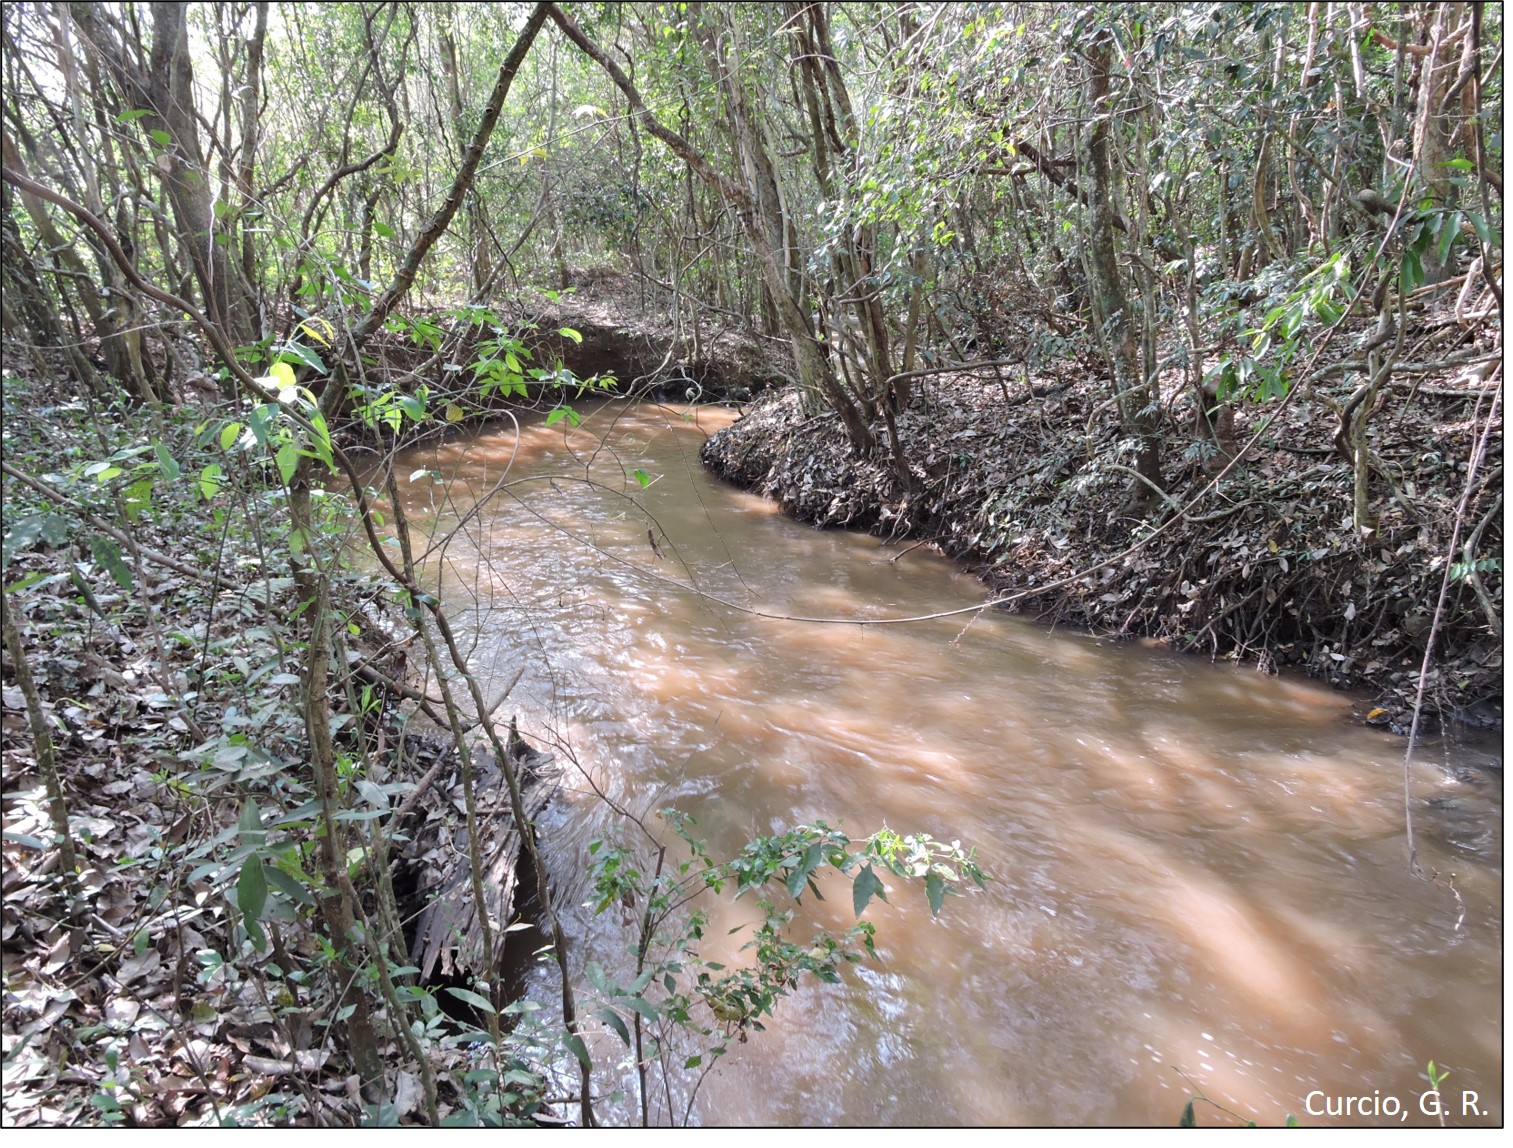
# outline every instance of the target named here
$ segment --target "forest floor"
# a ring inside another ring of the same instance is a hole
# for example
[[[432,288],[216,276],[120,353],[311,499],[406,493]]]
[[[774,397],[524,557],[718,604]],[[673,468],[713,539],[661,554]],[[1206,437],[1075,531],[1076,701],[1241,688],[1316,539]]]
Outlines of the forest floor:
[[[1073,361],[1032,378],[1024,369],[938,375],[921,381],[895,423],[910,477],[907,488],[889,459],[857,457],[836,418],[806,411],[793,391],[772,394],[705,445],[702,458],[717,475],[777,501],[799,520],[927,543],[979,572],[1007,608],[1051,622],[1254,664],[1266,673],[1292,666],[1340,687],[1364,691],[1363,719],[1405,732],[1411,719],[1431,629],[1436,639],[1423,684],[1428,730],[1442,718],[1477,727],[1500,727],[1502,684],[1502,569],[1466,569],[1462,549],[1501,554],[1501,412],[1488,432],[1486,455],[1470,476],[1467,468],[1499,387],[1500,333],[1486,322],[1463,324],[1443,310],[1419,314],[1406,339],[1405,370],[1371,423],[1371,504],[1381,522],[1367,540],[1352,525],[1353,472],[1331,441],[1338,422],[1324,398],[1343,403],[1360,380],[1341,370],[1289,403],[1240,404],[1234,422],[1241,459],[1217,484],[1192,431],[1193,407],[1179,379],[1163,387],[1167,423],[1166,500],[1132,500],[1132,444],[1122,438],[1109,398],[1110,384]],[[1317,367],[1353,358],[1364,331],[1349,333]],[[1451,552],[1452,528],[1469,481],[1472,487]],[[1436,625],[1442,583],[1448,591]]]
[[[5,591],[56,763],[78,863],[70,875],[59,861],[40,751],[28,722],[28,701],[7,650],[3,693],[4,861],[4,1123],[6,1127],[410,1124],[423,1114],[417,1072],[392,1029],[380,1045],[395,1089],[381,1114],[358,1087],[336,1009],[342,992],[330,950],[310,923],[319,884],[313,846],[320,837],[302,696],[304,634],[284,543],[289,523],[262,450],[222,449],[223,416],[245,418],[242,407],[154,412],[82,396],[60,372],[49,377],[29,355],[5,356]],[[393,586],[363,567],[333,563],[331,598],[347,625],[335,629],[342,673],[325,700],[339,755],[340,794],[362,858],[378,843],[363,830],[384,812],[400,912],[412,919],[450,857],[459,769],[444,742],[404,732],[396,690],[407,656]],[[458,1082],[477,1066],[467,1027],[431,1009],[436,1072]],[[267,879],[260,919],[272,946],[253,943],[244,925],[248,865]],[[443,1084],[438,1102],[444,1118],[478,1101]],[[381,887],[365,859],[351,874],[366,891]],[[510,820],[493,818],[485,829],[490,850]],[[498,802],[489,774],[481,769],[478,794]],[[519,1087],[515,1111],[522,1112],[534,1093]]]

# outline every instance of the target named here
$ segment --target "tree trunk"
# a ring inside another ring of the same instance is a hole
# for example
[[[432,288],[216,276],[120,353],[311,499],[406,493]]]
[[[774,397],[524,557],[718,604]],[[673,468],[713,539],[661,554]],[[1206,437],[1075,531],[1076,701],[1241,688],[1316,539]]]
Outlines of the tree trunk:
[[[723,175],[684,138],[664,125],[651,114],[638,90],[618,65],[555,4],[550,4],[550,15],[562,31],[607,73],[626,98],[632,111],[645,129],[669,146],[702,180],[734,206],[752,250],[758,270],[792,348],[801,393],[809,404],[823,399],[838,412],[854,447],[866,456],[876,451],[876,438],[858,408],[841,386],[822,345],[815,338],[802,305],[792,292],[783,255],[784,234],[770,157],[759,139],[744,89],[734,69],[711,59],[710,63],[726,93],[728,119],[739,154],[748,166],[741,184]]]
[[[1471,95],[1470,85],[1459,81],[1459,72],[1473,68],[1472,44],[1462,2],[1434,5],[1428,17],[1428,58],[1424,61],[1418,89],[1418,107],[1413,132],[1413,160],[1424,198],[1440,209],[1454,206],[1457,197],[1448,162],[1456,158],[1454,140],[1460,132],[1462,118],[1451,105],[1450,90],[1458,84],[1464,96]],[[1435,243],[1430,243],[1420,258],[1426,284],[1441,282],[1448,274]]]
[[[1088,101],[1092,122],[1087,134],[1087,155],[1091,179],[1089,258],[1095,311],[1114,376],[1115,393],[1123,429],[1138,440],[1136,471],[1144,481],[1131,491],[1133,500],[1144,504],[1161,489],[1159,414],[1153,382],[1142,378],[1134,322],[1117,263],[1113,224],[1112,181],[1109,154],[1109,123],[1113,114],[1110,97],[1111,35],[1105,30],[1098,35],[1088,53]]]
[[[309,618],[309,640],[305,657],[303,704],[315,790],[322,807],[323,834],[319,835],[319,863],[323,887],[318,896],[319,908],[336,955],[329,970],[337,998],[351,1010],[345,1023],[352,1055],[362,1085],[375,1087],[383,1086],[383,1064],[369,998],[361,986],[361,951],[354,932],[356,914],[341,880],[348,859],[344,824],[335,817],[341,807],[337,791],[336,760],[329,719],[330,617],[329,584],[324,576],[303,560],[293,560],[294,583]],[[316,537],[308,490],[301,484],[290,488],[289,506],[293,527],[307,539]]]
[[[194,84],[184,5],[161,1],[152,3],[153,41],[144,94],[154,114],[143,118],[144,127],[165,129],[172,139],[156,159],[188,249],[198,282],[209,312],[235,345],[249,343],[256,337],[249,288],[229,254],[230,235],[223,239],[214,226],[209,173],[200,143],[199,128],[195,113]]]
[[[251,342],[256,336],[250,289],[231,255],[234,238],[215,229],[212,208],[212,187],[201,144],[188,39],[185,5],[161,1],[152,3],[153,41],[145,71],[92,9],[81,5],[72,10],[90,44],[135,105],[149,112],[137,122],[161,148],[153,160],[174,210],[179,236],[187,252],[208,314],[234,346]]]
[[[43,285],[43,274],[31,258],[24,245],[15,219],[11,186],[6,184],[0,225],[3,229],[4,300],[7,334],[19,334],[12,328],[15,321],[23,322],[28,329],[33,360],[38,363],[39,373],[45,373],[51,366],[40,361],[40,347],[57,347],[63,351],[72,370],[89,391],[97,393],[100,383],[92,363],[84,355],[78,340],[66,335],[62,319]],[[13,301],[19,306],[20,315],[11,309]]]
[[[262,93],[261,77],[265,47],[268,6],[267,0],[259,0],[254,6],[255,14],[254,32],[248,43],[247,67],[241,105],[241,149],[237,174],[237,184],[241,199],[240,219],[242,230],[241,270],[245,283],[255,291],[259,280],[255,232],[247,226],[247,211],[253,207],[254,190],[253,179],[256,167],[260,108]]]

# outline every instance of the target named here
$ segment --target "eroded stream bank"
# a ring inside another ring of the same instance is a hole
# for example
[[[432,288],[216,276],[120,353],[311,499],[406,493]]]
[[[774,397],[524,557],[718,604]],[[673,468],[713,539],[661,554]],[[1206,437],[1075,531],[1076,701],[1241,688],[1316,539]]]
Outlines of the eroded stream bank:
[[[1328,446],[1327,424],[1303,403],[1286,410],[1213,490],[1188,509],[1181,505],[1207,487],[1211,471],[1191,451],[1170,463],[1164,505],[1131,508],[1129,444],[1097,419],[1109,409],[1098,382],[1065,370],[1060,378],[996,381],[957,375],[918,389],[896,419],[899,447],[908,462],[907,487],[893,461],[858,458],[834,416],[806,414],[793,392],[768,395],[744,418],[710,439],[701,456],[720,477],[773,499],[802,521],[871,531],[895,540],[930,542],[978,570],[1015,612],[1112,636],[1150,638],[1180,650],[1245,662],[1269,671],[1283,666],[1371,696],[1361,715],[1401,733],[1408,729],[1462,488],[1475,478],[1489,530],[1500,530],[1500,505],[1486,485],[1499,471],[1501,436],[1477,476],[1466,477],[1473,442],[1475,389],[1429,388],[1373,448],[1402,485],[1368,542],[1351,527],[1351,473]],[[1499,634],[1500,572],[1484,586],[1453,577],[1423,692],[1429,724],[1500,728],[1502,717],[1502,645]],[[1236,417],[1241,441],[1273,411],[1244,403]]]
[[[984,587],[940,558],[851,532],[817,532],[782,515],[771,502],[712,480],[697,458],[707,435],[730,422],[729,412],[609,405],[587,410],[578,430],[535,422],[409,452],[399,463],[410,517],[438,537],[503,477],[505,487],[445,546],[441,589],[451,612],[477,634],[471,661],[500,687],[525,670],[511,697],[527,734],[569,761],[568,786],[547,817],[557,885],[579,943],[574,960],[625,969],[630,934],[618,914],[590,915],[581,866],[590,840],[628,835],[595,788],[639,815],[670,805],[694,816],[717,854],[732,854],[752,836],[822,817],[861,835],[883,824],[973,844],[996,879],[985,893],[950,902],[940,920],[902,889],[875,913],[881,959],[838,986],[809,986],[785,1003],[768,1031],[737,1047],[702,1086],[694,1118],[716,1124],[1173,1124],[1192,1089],[1263,1122],[1341,1123],[1308,1113],[1308,1094],[1419,1096],[1426,1061],[1451,1066],[1453,1088],[1479,1090],[1485,1115],[1454,1122],[1501,1122],[1501,787],[1489,770],[1496,750],[1433,746],[1413,773],[1421,861],[1454,881],[1456,891],[1405,875],[1399,738],[1348,723],[1349,698],[1312,683],[1104,641],[992,612],[880,627],[775,621],[741,611],[853,619],[950,613],[984,601]],[[756,912],[746,903],[709,903],[711,950]],[[832,926],[848,925],[846,905],[834,899],[802,909]],[[605,1031],[594,1047],[598,1065],[615,1064],[619,1039]],[[629,1082],[604,1068],[604,1093]]]

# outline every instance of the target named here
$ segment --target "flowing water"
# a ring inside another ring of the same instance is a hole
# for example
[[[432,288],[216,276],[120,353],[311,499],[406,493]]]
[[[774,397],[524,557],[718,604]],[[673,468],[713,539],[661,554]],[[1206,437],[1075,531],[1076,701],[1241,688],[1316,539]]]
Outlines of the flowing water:
[[[708,1124],[1174,1124],[1194,1093],[1261,1123],[1372,1124],[1437,1124],[1420,1110],[1429,1060],[1451,1071],[1442,1095],[1453,1125],[1502,1122],[1501,772],[1500,746],[1428,746],[1412,775],[1420,861],[1438,882],[1407,873],[1400,739],[1351,722],[1351,700],[1308,682],[1105,641],[989,611],[878,627],[762,619],[713,599],[773,614],[859,619],[948,613],[984,600],[983,587],[938,558],[852,533],[815,531],[704,475],[696,451],[729,411],[607,404],[587,409],[582,427],[536,421],[408,453],[399,468],[411,518],[436,541],[443,593],[492,696],[521,674],[499,716],[518,713],[525,733],[570,760],[566,789],[547,817],[554,876],[581,970],[589,958],[624,976],[633,921],[616,910],[592,917],[583,872],[588,842],[605,835],[636,841],[594,789],[640,815],[671,805],[693,816],[718,857],[793,824],[823,818],[860,837],[883,825],[974,845],[994,880],[931,917],[922,892],[889,881],[889,904],[873,903],[880,960],[850,970],[843,985],[809,984],[782,1003],[766,1031],[732,1047],[698,1088],[691,1119]],[[727,931],[757,918],[752,904],[711,899],[706,957],[741,960]],[[612,1069],[624,1046],[607,1030],[593,1042],[603,1092],[632,1083]],[[816,905],[807,897],[799,921],[849,927],[845,892]],[[1223,1114],[1199,1102],[1199,1123],[1225,1123]],[[487,505],[459,527],[459,514],[493,490]],[[553,1001],[548,965],[532,991]],[[652,1119],[669,1120],[660,1088]]]

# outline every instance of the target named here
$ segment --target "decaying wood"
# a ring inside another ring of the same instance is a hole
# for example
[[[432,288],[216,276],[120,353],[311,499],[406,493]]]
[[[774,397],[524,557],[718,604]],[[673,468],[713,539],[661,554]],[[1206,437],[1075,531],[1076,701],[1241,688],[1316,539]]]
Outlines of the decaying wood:
[[[443,976],[465,971],[489,974],[494,963],[485,951],[484,931],[473,894],[468,858],[464,799],[459,775],[421,833],[419,885],[422,895],[436,889],[420,913],[410,955],[425,981],[438,969]],[[502,936],[513,915],[521,841],[519,829],[510,816],[508,794],[495,756],[479,746],[474,755],[478,790],[479,831],[485,836],[479,853],[486,860],[482,883],[488,899],[486,909],[495,936]],[[553,754],[532,749],[515,733],[512,721],[509,750],[519,772],[524,810],[532,822],[545,808],[556,791],[561,775]]]

